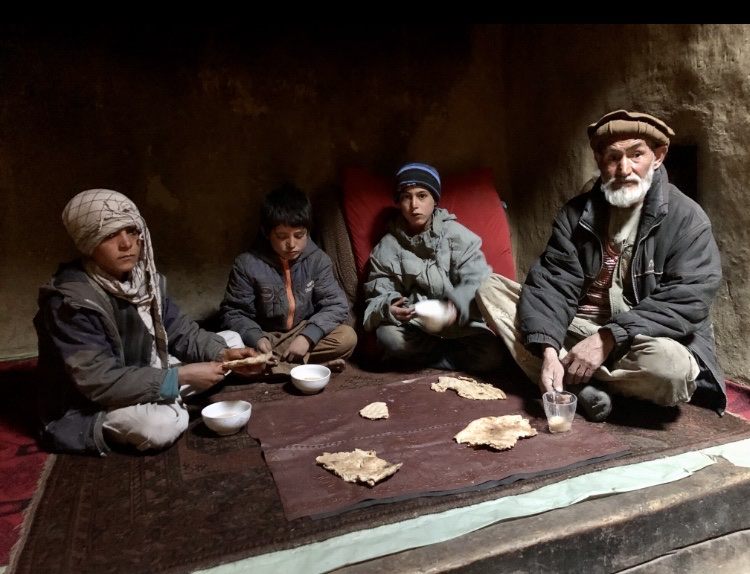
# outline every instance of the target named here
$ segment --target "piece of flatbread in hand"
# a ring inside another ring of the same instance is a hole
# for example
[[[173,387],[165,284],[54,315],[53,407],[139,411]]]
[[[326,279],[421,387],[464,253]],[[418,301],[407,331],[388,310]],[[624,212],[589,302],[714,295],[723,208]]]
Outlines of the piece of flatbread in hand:
[[[359,413],[362,417],[370,419],[380,419],[389,418],[389,413],[387,405],[385,402],[373,402],[360,410]]]
[[[487,445],[498,450],[507,450],[514,446],[518,438],[531,437],[537,435],[537,430],[530,426],[529,421],[520,415],[504,415],[506,416],[486,417],[474,420],[454,437],[457,442],[464,443],[474,446]]]
[[[250,365],[261,364],[266,362],[272,358],[273,354],[271,351],[266,353],[262,353],[258,355],[250,357],[246,357],[242,359],[232,360],[223,362],[223,366],[227,368],[232,369],[239,367]]]
[[[449,388],[455,390],[457,394],[463,397],[476,400],[483,400],[506,399],[506,395],[502,390],[487,383],[479,383],[474,378],[464,377],[440,376],[437,383],[432,383],[431,389],[438,392],[444,392]]]
[[[398,471],[404,463],[391,464],[384,460],[377,457],[375,451],[366,451],[356,448],[353,452],[324,453],[316,458],[317,463],[340,477],[347,482],[353,483],[362,482],[372,487],[378,482]]]

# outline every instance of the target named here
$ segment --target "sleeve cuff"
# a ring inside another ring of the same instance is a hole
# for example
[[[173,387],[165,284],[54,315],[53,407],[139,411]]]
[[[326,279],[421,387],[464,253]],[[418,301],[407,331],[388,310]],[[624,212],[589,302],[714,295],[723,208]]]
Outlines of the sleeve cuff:
[[[160,394],[164,400],[175,399],[179,396],[178,373],[178,368],[169,368],[165,378],[162,383]]]

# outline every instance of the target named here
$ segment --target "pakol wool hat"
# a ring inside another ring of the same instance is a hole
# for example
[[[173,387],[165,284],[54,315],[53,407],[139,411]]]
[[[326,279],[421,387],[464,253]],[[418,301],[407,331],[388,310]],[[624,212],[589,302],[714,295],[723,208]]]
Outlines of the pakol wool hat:
[[[623,136],[648,137],[659,145],[669,145],[671,137],[675,135],[674,131],[662,121],[655,117],[644,113],[616,110],[605,115],[596,122],[588,126],[587,131],[591,148],[596,152],[603,140],[613,136]]]
[[[399,169],[396,175],[394,198],[394,202],[398,202],[398,198],[400,193],[404,188],[412,186],[421,186],[428,190],[438,204],[441,196],[441,180],[438,171],[429,165],[422,163],[408,163]]]

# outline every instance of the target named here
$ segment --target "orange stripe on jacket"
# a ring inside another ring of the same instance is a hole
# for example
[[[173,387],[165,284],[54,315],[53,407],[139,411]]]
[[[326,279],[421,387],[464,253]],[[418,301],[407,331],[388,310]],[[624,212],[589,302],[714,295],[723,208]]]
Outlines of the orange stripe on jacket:
[[[294,316],[296,308],[296,304],[293,292],[292,285],[290,267],[289,262],[285,259],[281,259],[284,272],[284,280],[287,297],[289,303],[288,314],[286,324],[286,331],[290,330],[293,326]]]

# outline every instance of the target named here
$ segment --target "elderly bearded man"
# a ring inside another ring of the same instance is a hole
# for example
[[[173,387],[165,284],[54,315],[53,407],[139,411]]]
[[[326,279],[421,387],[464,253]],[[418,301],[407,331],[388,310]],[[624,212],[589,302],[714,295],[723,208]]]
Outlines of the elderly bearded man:
[[[542,255],[533,264],[522,286],[496,273],[485,279],[475,296],[487,324],[503,339],[522,370],[545,391],[569,389],[579,397],[579,408],[590,421],[604,421],[612,410],[611,394],[643,399],[665,407],[687,402],[694,396],[721,415],[726,407],[726,393],[723,375],[718,364],[710,311],[722,278],[721,261],[709,219],[699,205],[670,183],[663,163],[674,131],[661,120],[648,114],[616,110],[590,125],[586,131],[601,175],[590,190],[568,201],[555,218],[552,234]]]

